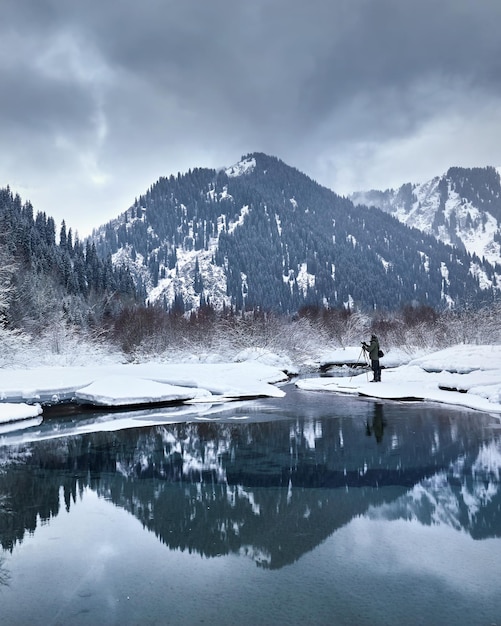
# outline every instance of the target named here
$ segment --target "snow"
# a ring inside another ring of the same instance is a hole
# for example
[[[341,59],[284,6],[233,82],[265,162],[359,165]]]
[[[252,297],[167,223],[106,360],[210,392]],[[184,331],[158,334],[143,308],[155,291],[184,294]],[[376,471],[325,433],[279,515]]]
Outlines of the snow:
[[[289,357],[283,355],[279,355],[263,348],[251,347],[241,351],[236,355],[234,360],[237,362],[254,361],[280,369],[290,375],[298,375],[300,370],[297,366],[293,364]]]
[[[309,288],[315,288],[315,275],[307,272],[307,263],[302,263],[299,267],[296,280],[298,287],[302,292],[305,297]]]
[[[251,158],[244,159],[232,166],[226,169],[225,172],[228,177],[236,177],[244,175],[252,172],[256,166],[256,162],[255,158],[251,157]]]
[[[278,367],[279,359],[272,365],[260,362],[253,357],[246,361],[234,363],[156,363],[71,367],[41,367],[30,369],[4,369],[0,383],[0,424],[16,420],[31,418],[42,413],[41,403],[52,404],[75,401],[85,404],[114,407],[172,402],[202,401],[208,403],[263,396],[272,397],[282,397],[285,393],[275,385],[289,379],[283,368]]]
[[[237,220],[231,222],[229,226],[228,227],[228,233],[233,233],[236,229],[237,228],[243,225],[245,218],[249,213],[249,207],[248,205],[244,205],[241,209],[238,217]]]
[[[33,405],[29,405],[25,403],[2,403],[0,406],[0,423],[7,423],[22,419],[24,419],[36,417],[42,413],[42,409],[40,404],[36,403]]]
[[[200,273],[204,276],[204,292],[209,293],[212,304],[217,308],[222,308],[224,304],[228,306],[231,301],[226,294],[227,286],[226,276],[222,267],[216,265],[212,262],[217,240],[213,240],[208,250],[187,250],[180,246],[176,248],[176,267],[171,269],[164,266],[165,278],[159,279],[157,287],[150,288],[148,298],[149,303],[161,302],[164,296],[169,303],[174,302],[176,292],[181,295],[186,307],[197,308],[200,301],[200,294],[195,293],[193,277],[196,265],[198,261]]]
[[[349,377],[305,378],[297,381],[296,386],[302,390],[331,392],[342,394],[350,394],[388,400],[409,400],[435,402],[461,406],[490,413],[497,416],[501,416],[501,345],[473,345],[461,344],[433,353],[405,360],[405,352],[389,353],[380,360],[383,368],[381,383],[370,383],[371,374],[366,371],[362,374],[355,373]],[[347,358],[344,362],[339,351],[330,354],[331,359],[324,357],[324,363],[354,363],[350,360],[356,354],[360,355],[360,348],[348,348],[344,351]],[[401,364],[395,365],[400,358]]]
[[[242,351],[232,363],[206,362],[115,364],[59,367],[45,366],[28,369],[3,369],[0,384],[0,434],[24,425],[14,426],[23,420],[28,424],[41,424],[42,406],[70,402],[93,405],[97,407],[125,407],[171,403],[179,405],[166,419],[175,419],[182,411],[199,416],[210,413],[213,405],[259,397],[282,398],[286,393],[278,386],[301,371],[289,358],[266,350],[253,348]],[[501,345],[475,345],[461,344],[437,352],[409,355],[405,350],[390,349],[381,360],[383,367],[382,383],[371,383],[364,354],[358,345],[324,352],[318,360],[309,363],[318,369],[337,365],[340,376],[298,378],[297,389],[369,397],[391,401],[409,400],[444,403],[482,411],[501,417]],[[148,413],[137,412],[135,420],[122,415],[122,428],[146,424],[150,419]],[[91,425],[80,424],[82,428],[99,428],[95,420]]]
[[[189,400],[199,397],[206,398],[212,394],[205,390],[193,390],[187,387],[183,387],[161,383],[154,381],[134,378],[127,376],[113,375],[97,380],[75,393],[77,401],[90,403],[95,405],[114,406],[123,406],[137,404],[146,404]]]
[[[416,199],[412,206],[407,206],[400,197],[398,191],[387,190],[385,201],[370,192],[358,192],[352,196],[356,204],[374,205],[390,213],[401,222],[410,227],[414,227],[427,234],[436,234],[444,243],[455,245],[451,238],[449,226],[441,225],[436,232],[433,225],[438,212],[443,210],[443,217],[450,222],[453,218],[456,222],[455,236],[460,239],[465,248],[471,255],[476,254],[480,259],[484,258],[493,265],[500,263],[501,245],[496,239],[499,233],[498,221],[490,212],[482,210],[460,195],[452,188],[451,181],[446,179],[444,175],[412,186],[412,192]],[[485,273],[481,272],[479,278],[482,290],[492,286],[492,280]],[[449,183],[445,205],[441,205],[442,195],[440,186],[445,180]],[[471,271],[475,276],[479,271],[478,265],[472,263]]]

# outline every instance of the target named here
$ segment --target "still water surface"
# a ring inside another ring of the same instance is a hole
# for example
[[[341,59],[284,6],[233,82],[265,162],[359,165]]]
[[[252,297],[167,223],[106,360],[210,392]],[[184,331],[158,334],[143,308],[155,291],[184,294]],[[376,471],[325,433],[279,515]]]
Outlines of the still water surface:
[[[261,400],[224,406],[206,417],[194,415],[181,418],[162,409],[158,426],[75,435],[62,419],[0,438],[0,619],[1,626],[38,624],[253,624],[408,624],[501,624],[501,433],[498,420],[485,414],[416,403],[385,403],[300,391],[288,385],[286,398]]]

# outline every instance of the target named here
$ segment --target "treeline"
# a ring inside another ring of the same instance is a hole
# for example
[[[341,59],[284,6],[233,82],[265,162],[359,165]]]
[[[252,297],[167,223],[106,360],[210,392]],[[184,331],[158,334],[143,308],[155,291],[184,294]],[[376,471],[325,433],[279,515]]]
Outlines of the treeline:
[[[132,276],[125,267],[114,267],[109,256],[99,257],[94,246],[90,241],[83,243],[71,229],[67,230],[63,220],[58,232],[53,218],[40,211],[35,215],[31,202],[24,202],[7,187],[0,190],[0,302],[1,322],[5,328],[37,333],[46,329],[54,319],[64,319],[67,323],[84,329],[91,325],[100,326],[106,317],[115,314],[123,306],[136,302],[136,290]]]

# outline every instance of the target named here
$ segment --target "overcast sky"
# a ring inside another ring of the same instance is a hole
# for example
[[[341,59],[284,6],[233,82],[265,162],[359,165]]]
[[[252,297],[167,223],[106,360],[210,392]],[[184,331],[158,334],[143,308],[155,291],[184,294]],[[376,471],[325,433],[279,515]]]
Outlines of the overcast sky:
[[[0,31],[0,188],[7,185],[35,207],[84,235],[124,211],[159,178],[201,166],[216,167],[233,165],[245,154],[258,150],[276,156],[342,195],[361,189],[395,187],[405,182],[423,182],[453,166],[501,166],[501,0],[2,0]]]

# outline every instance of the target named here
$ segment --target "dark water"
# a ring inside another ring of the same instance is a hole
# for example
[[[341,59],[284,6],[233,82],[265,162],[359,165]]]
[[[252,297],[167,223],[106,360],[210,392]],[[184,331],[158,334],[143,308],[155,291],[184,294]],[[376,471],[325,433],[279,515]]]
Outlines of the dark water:
[[[501,433],[497,419],[480,413],[415,404],[383,403],[301,391],[289,386],[286,399],[257,401],[218,407],[203,414],[164,410],[143,415],[159,425],[80,434],[76,428],[83,423],[90,432],[127,416],[98,416],[56,420],[0,437],[0,622],[1,626],[37,624],[370,624],[501,624]]]

